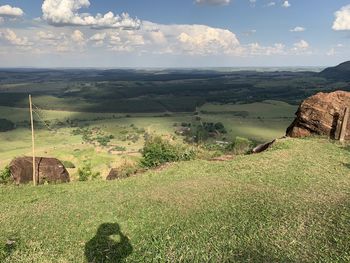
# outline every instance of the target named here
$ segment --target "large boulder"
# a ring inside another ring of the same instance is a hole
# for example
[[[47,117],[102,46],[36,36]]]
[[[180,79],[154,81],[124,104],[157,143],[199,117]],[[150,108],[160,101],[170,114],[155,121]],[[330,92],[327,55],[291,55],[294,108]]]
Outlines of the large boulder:
[[[330,93],[319,93],[303,101],[296,114],[297,116],[293,123],[287,128],[287,136],[294,137],[304,137],[312,135],[323,135],[328,136],[333,139],[338,139],[340,134],[342,122],[344,117],[346,107],[350,107],[350,92],[342,91],[338,91]],[[345,139],[350,141],[350,120],[347,126]]]
[[[42,184],[46,182],[51,183],[60,183],[69,182],[70,178],[69,174],[63,164],[58,160],[54,158],[35,157],[35,164],[38,184]],[[22,184],[34,181],[33,180],[33,164],[32,157],[20,157],[15,159],[10,163],[10,167],[11,175],[13,179],[17,184]]]

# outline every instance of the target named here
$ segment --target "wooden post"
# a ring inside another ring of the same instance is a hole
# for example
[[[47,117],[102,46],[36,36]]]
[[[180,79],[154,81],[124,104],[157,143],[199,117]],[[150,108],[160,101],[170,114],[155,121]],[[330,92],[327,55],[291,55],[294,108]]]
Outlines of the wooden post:
[[[340,138],[340,142],[344,142],[345,140],[346,135],[347,131],[348,121],[349,121],[350,109],[347,107],[346,106],[344,116],[341,129]]]
[[[32,99],[31,95],[29,95],[29,99],[30,113],[31,124],[32,142],[32,146],[33,170],[33,183],[35,187],[37,182],[36,177],[36,173],[35,156],[35,146],[34,129],[33,113],[32,108]]]

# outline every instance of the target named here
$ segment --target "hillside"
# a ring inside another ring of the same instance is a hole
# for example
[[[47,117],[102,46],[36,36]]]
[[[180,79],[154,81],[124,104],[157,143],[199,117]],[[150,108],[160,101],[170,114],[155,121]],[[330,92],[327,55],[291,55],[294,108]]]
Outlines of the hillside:
[[[350,81],[350,61],[346,61],[348,62],[341,63],[339,66],[327,68],[320,73],[320,76],[323,77],[340,81]]]
[[[305,140],[289,139],[277,143],[271,151],[258,155],[241,156],[229,162],[194,161],[171,165],[167,168],[124,180],[111,182],[97,181],[59,185],[0,187],[0,216],[1,220],[0,237],[0,262],[82,262],[100,257],[95,252],[109,253],[111,262],[150,262],[155,260],[161,262],[334,262],[348,262],[350,258],[350,155],[349,150],[323,139],[314,138]],[[116,253],[110,253],[112,247]]]

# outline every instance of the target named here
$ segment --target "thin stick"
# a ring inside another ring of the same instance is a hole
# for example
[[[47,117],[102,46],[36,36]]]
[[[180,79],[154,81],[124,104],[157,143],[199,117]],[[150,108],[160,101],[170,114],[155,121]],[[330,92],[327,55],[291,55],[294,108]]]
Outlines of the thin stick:
[[[340,142],[344,142],[345,140],[346,135],[347,131],[348,121],[349,121],[350,109],[347,107],[345,110],[345,112],[342,124],[340,138]]]
[[[33,167],[33,183],[35,187],[37,182],[36,179],[35,156],[35,146],[34,129],[33,115],[32,102],[32,98],[30,94],[29,96],[30,114],[31,123],[32,141],[32,149]]]

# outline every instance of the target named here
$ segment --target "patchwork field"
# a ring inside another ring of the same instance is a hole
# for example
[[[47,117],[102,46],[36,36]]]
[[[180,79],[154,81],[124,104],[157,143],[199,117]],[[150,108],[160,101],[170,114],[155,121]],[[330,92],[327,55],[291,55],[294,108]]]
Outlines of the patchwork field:
[[[143,136],[144,132],[160,134],[175,134],[174,123],[190,122],[196,117],[191,113],[161,113],[157,114],[145,113],[124,114],[120,113],[90,113],[44,110],[37,110],[39,115],[34,115],[36,121],[36,149],[37,155],[58,158],[65,161],[72,161],[78,168],[84,160],[91,160],[94,170],[101,172],[103,176],[107,176],[109,169],[116,166],[128,159],[137,160],[139,150],[143,147],[144,140]],[[262,142],[283,136],[287,127],[292,121],[296,107],[283,102],[271,101],[258,103],[237,105],[233,104],[206,104],[196,109],[203,122],[222,122],[228,131],[227,140],[232,140],[237,136],[244,137]],[[15,156],[31,155],[31,134],[28,125],[22,122],[28,122],[29,116],[29,109],[0,106],[0,111],[3,116],[19,125],[14,131],[0,133],[0,141],[7,142],[0,147],[0,168],[4,168]],[[113,135],[114,139],[105,147],[84,143],[81,135],[73,135],[73,131],[77,129],[72,123],[76,126],[92,129],[97,128],[107,135]],[[122,152],[110,151],[113,147],[125,148]],[[62,126],[56,127],[51,126],[55,122],[63,122]],[[40,102],[34,99],[34,104],[40,106]],[[69,171],[74,174],[77,169],[73,169]],[[48,121],[47,125],[43,125],[43,121]],[[183,139],[178,136],[179,141]]]

